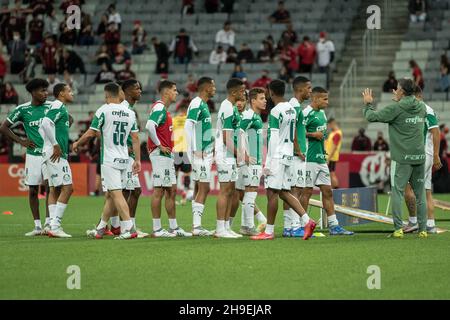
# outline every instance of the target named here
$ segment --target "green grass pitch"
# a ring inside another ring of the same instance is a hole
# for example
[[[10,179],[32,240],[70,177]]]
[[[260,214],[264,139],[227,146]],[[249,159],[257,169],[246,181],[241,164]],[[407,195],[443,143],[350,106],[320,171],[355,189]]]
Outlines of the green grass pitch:
[[[350,228],[358,233],[351,237],[332,237],[318,238],[308,241],[281,238],[282,214],[277,217],[277,238],[273,241],[251,241],[247,239],[221,239],[203,238],[181,239],[140,239],[128,241],[88,240],[84,232],[98,221],[103,203],[103,198],[72,198],[65,215],[63,225],[66,231],[73,235],[74,239],[25,238],[24,234],[33,228],[26,198],[0,198],[0,211],[14,211],[12,216],[0,214],[0,299],[450,299],[450,232],[438,235],[430,235],[428,239],[419,239],[415,233],[400,240],[388,238],[389,225],[372,224]],[[151,231],[150,201],[148,197],[142,197],[139,203],[137,225],[145,231]],[[69,275],[66,271],[69,265],[78,265],[81,271],[81,290],[68,290],[66,284]],[[381,273],[381,290],[367,289],[367,268],[372,265],[380,266]],[[211,229],[215,227],[215,197],[209,197],[204,216],[204,226]],[[189,231],[192,218],[189,205],[177,207],[179,224]],[[450,230],[450,213],[436,209],[437,225]],[[387,196],[381,196],[378,203],[381,211],[386,208]],[[258,203],[265,213],[265,197],[258,197]],[[438,199],[450,201],[450,195],[437,195]],[[240,219],[239,213],[233,229],[238,230]],[[167,217],[163,212],[163,225],[168,228]],[[313,208],[311,215],[317,219],[318,211]],[[41,211],[44,203],[41,199]]]

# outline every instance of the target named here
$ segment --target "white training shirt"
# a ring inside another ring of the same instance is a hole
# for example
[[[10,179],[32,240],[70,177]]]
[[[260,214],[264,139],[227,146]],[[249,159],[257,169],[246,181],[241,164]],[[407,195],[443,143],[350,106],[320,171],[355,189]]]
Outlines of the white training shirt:
[[[269,119],[270,141],[269,140],[268,158],[273,159],[281,159],[285,156],[293,156],[293,155],[296,121],[296,113],[294,107],[288,102],[283,102],[276,105],[271,111]],[[277,141],[272,141],[274,137]]]
[[[234,164],[235,160],[234,156],[227,155],[227,148],[223,141],[223,130],[229,131],[233,131],[229,124],[231,118],[233,118],[234,108],[232,103],[226,98],[221,104],[218,114],[216,130],[217,130],[216,135],[215,144],[216,162],[222,164]]]

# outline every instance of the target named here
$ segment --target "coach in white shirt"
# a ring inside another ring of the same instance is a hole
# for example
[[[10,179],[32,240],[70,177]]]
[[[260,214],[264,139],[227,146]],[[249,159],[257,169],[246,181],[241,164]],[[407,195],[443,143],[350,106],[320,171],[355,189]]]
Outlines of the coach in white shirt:
[[[318,55],[318,63],[319,71],[323,73],[327,72],[330,64],[334,59],[334,55],[335,49],[334,45],[332,41],[327,39],[326,36],[327,36],[325,32],[321,32],[320,35],[319,41],[317,44],[316,48]]]
[[[216,33],[216,37],[215,39],[216,45],[221,45],[226,50],[230,47],[235,45],[235,33],[232,29],[231,26],[231,22],[227,21],[226,21],[223,28]]]
[[[213,50],[210,55],[209,62],[212,65],[218,65],[222,63],[225,63],[227,58],[227,55],[222,46],[218,45],[217,49]]]

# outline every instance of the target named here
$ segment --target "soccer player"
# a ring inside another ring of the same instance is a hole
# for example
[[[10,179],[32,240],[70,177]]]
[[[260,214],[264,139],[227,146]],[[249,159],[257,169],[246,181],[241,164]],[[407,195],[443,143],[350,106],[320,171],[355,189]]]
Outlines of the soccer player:
[[[184,128],[186,123],[187,113],[188,106],[185,104],[181,104],[177,115],[173,119],[174,148],[175,160],[175,165],[176,177],[179,173],[183,185],[181,194],[182,198],[180,202],[175,204],[185,205],[187,200],[188,194],[191,193],[190,199],[192,199],[193,191],[190,187],[191,183],[191,175],[192,167],[189,161],[189,158],[187,154],[187,141]]]
[[[153,232],[150,237],[191,237],[192,233],[185,232],[182,228],[178,226],[176,218],[176,211],[175,200],[177,188],[173,155],[173,146],[172,121],[171,114],[167,111],[171,104],[175,102],[178,94],[177,88],[175,83],[164,79],[159,86],[159,92],[161,99],[153,104],[146,126],[149,135],[148,144],[149,155],[152,165],[153,186],[154,188],[151,204],[153,220]],[[169,219],[169,230],[163,229],[161,225],[161,201],[165,195],[165,206]]]
[[[294,146],[293,175],[291,193],[300,201],[305,182],[304,178],[305,174],[306,135],[303,121],[304,119],[304,112],[308,113],[311,107],[307,107],[307,102],[310,98],[312,87],[311,82],[307,77],[299,76],[294,79],[292,86],[294,94],[294,96],[289,102],[294,108],[296,112],[296,118]],[[283,211],[284,222],[283,237],[304,237],[304,225],[298,214],[285,203],[283,205],[284,213]]]
[[[211,177],[211,168],[213,160],[214,138],[212,131],[211,117],[207,103],[208,100],[215,96],[216,90],[215,84],[213,79],[208,77],[203,77],[198,80],[198,96],[192,100],[188,108],[187,117],[185,127],[187,142],[188,155],[193,168],[192,177],[195,182],[194,195],[194,199],[192,202],[193,224],[192,234],[195,236],[210,236],[214,234],[202,227],[202,217],[204,210],[205,201],[210,189]]]
[[[133,164],[135,160],[135,155],[133,151],[133,143],[131,135],[128,135],[127,144],[129,152],[129,161],[126,176],[127,178],[124,190],[124,196],[128,204],[130,212],[130,216],[139,238],[147,237],[149,234],[141,231],[137,228],[135,219],[138,202],[142,191],[138,175],[133,174]],[[136,119],[136,123],[139,129],[139,125],[136,110],[135,112],[134,107],[141,97],[142,91],[141,83],[134,79],[123,81],[122,88],[125,95],[125,99],[122,103],[133,112],[135,113]],[[117,219],[114,224],[116,228],[120,226],[120,222],[118,220],[118,216],[115,218],[111,217],[112,231],[114,233],[113,219]],[[116,230],[116,235],[121,231],[117,232]]]
[[[234,140],[235,131],[239,128],[240,122],[240,116],[236,104],[237,100],[243,100],[245,95],[245,86],[242,80],[235,78],[231,78],[227,83],[227,88],[228,96],[221,104],[218,114],[217,125],[217,130],[215,144],[215,154],[220,188],[216,206],[217,214],[217,226],[214,236],[218,238],[239,238],[243,236],[231,230],[229,218],[231,214],[233,198],[235,190],[235,183],[237,179],[237,172],[236,165],[237,151]]]
[[[259,234],[265,226],[267,220],[255,203],[262,173],[263,139],[262,133],[263,123],[260,114],[266,107],[265,89],[256,87],[250,90],[249,94],[250,108],[242,113],[240,128],[241,135],[240,154],[245,156],[245,164],[239,168],[239,176],[235,186],[239,191],[238,181],[244,186],[244,191],[240,199],[243,205],[242,214],[242,221],[240,230],[240,234],[244,235],[253,236]],[[260,225],[255,229],[254,218],[254,214]],[[238,180],[242,179],[242,183]]]
[[[305,224],[304,236],[304,240],[309,239],[313,234],[316,224],[308,215],[303,208],[299,201],[291,192],[293,158],[296,120],[297,120],[296,112],[292,105],[284,99],[286,84],[280,80],[273,80],[269,85],[269,94],[275,106],[271,111],[269,117],[268,144],[268,150],[264,170],[268,201],[267,208],[267,223],[265,231],[256,236],[252,236],[251,239],[256,240],[270,240],[274,239],[274,228],[275,220],[278,209],[278,199],[279,197],[289,205],[303,220]]]
[[[363,113],[365,118],[371,122],[383,122],[389,124],[389,134],[391,142],[391,178],[394,225],[395,230],[393,234],[394,238],[404,238],[402,215],[402,208],[405,188],[409,181],[416,197],[416,202],[419,230],[419,238],[426,238],[428,235],[426,229],[427,212],[424,182],[425,172],[425,142],[424,135],[426,112],[426,108],[425,104],[414,97],[414,91],[415,85],[413,79],[400,79],[398,82],[398,87],[394,94],[394,103],[378,111],[374,111],[372,90],[366,88],[362,94],[365,107]]]
[[[105,85],[105,94],[106,104],[99,108],[96,112],[90,127],[82,137],[73,144],[73,151],[78,152],[79,147],[83,145],[100,132],[102,141],[101,158],[101,172],[103,189],[106,190],[106,199],[101,220],[95,230],[87,230],[87,236],[99,239],[102,238],[106,231],[107,223],[116,209],[121,217],[121,234],[113,239],[119,239],[119,240],[136,238],[137,236],[133,223],[130,217],[128,205],[122,191],[124,187],[129,159],[127,140],[129,135],[132,135],[133,147],[133,151],[135,155],[135,160],[133,164],[133,174],[138,174],[141,168],[140,155],[140,146],[135,114],[127,107],[122,103],[125,98],[124,92],[118,84],[114,83],[109,83]]]
[[[432,108],[426,104],[425,135],[426,135],[425,148],[426,157],[425,164],[425,185],[427,204],[427,233],[437,233],[437,229],[435,225],[434,206],[434,202],[432,194],[432,176],[433,166],[435,170],[439,170],[442,166],[439,155],[440,133],[437,116]],[[408,184],[405,191],[405,198],[409,214],[409,225],[403,228],[404,233],[409,233],[418,230],[416,210],[416,199],[410,184]],[[418,101],[423,101],[422,91],[420,87],[416,86],[415,89],[415,96]]]
[[[46,171],[42,161],[42,156],[43,140],[39,133],[39,128],[47,110],[51,107],[47,101],[48,93],[47,89],[49,85],[47,81],[43,79],[33,79],[27,83],[26,90],[31,94],[32,100],[24,104],[17,106],[8,116],[0,128],[0,133],[11,140],[27,148],[25,164],[25,183],[29,188],[29,204],[33,217],[35,226],[34,230],[25,234],[25,236],[38,236],[50,230],[50,219],[47,215],[45,222],[43,232],[40,218],[38,194],[39,194],[39,187],[43,181],[47,179]],[[19,122],[23,123],[27,139],[22,139],[12,132],[13,131],[9,128]]]
[[[339,223],[335,213],[333,196],[331,186],[330,174],[327,164],[327,157],[324,145],[324,139],[326,135],[327,127],[327,119],[323,109],[328,108],[328,91],[320,87],[315,87],[312,91],[311,107],[312,109],[304,121],[308,145],[307,149],[305,179],[305,187],[302,194],[302,204],[304,208],[308,207],[309,202],[314,186],[318,186],[322,194],[322,198],[323,206],[326,212],[331,235],[353,235],[353,232],[345,230]]]
[[[339,157],[343,139],[342,131],[339,127],[337,121],[333,118],[328,119],[328,126],[330,133],[327,138],[325,142],[325,150],[328,155],[327,159],[327,163],[329,168],[332,188],[335,189],[339,187],[339,182],[336,173],[336,164],[339,160]]]
[[[44,142],[43,153],[42,152],[43,160],[48,172],[49,196],[48,206],[51,220],[51,230],[47,232],[49,237],[64,238],[71,238],[71,235],[65,233],[61,226],[61,224],[66,207],[73,192],[71,168],[68,161],[69,135],[69,114],[66,105],[73,102],[73,93],[70,87],[64,83],[59,83],[53,87],[53,94],[56,100],[52,104],[46,115],[43,119],[39,132],[43,138]]]

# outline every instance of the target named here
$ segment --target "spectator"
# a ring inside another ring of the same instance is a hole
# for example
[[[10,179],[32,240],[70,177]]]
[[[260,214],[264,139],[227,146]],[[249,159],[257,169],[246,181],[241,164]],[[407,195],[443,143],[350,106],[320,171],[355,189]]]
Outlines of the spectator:
[[[233,9],[235,0],[221,0],[222,4],[222,12],[226,13],[231,14],[233,13]]]
[[[8,47],[8,53],[10,57],[10,66],[11,74],[18,74],[24,71],[26,63],[27,45],[24,40],[22,40],[19,32],[14,30],[13,35],[13,40],[10,41]]]
[[[103,44],[103,46],[102,44],[97,52],[96,57],[96,59],[97,65],[101,65],[104,63],[108,64],[109,66],[112,62],[112,60],[107,46]]]
[[[108,25],[108,16],[109,15],[106,14],[102,15],[101,20],[97,28],[97,30],[96,34],[101,37],[104,37],[107,31]]]
[[[69,17],[66,14],[66,18],[61,22],[60,27],[59,43],[61,44],[68,45],[72,46],[76,44],[77,40],[77,30],[75,29],[70,29],[65,20]]]
[[[121,36],[116,24],[112,22],[108,24],[108,29],[105,34],[104,37],[104,42],[107,46],[109,51],[112,53],[116,52],[116,48],[119,43],[120,43]]]
[[[246,63],[250,63],[254,61],[254,55],[252,51],[248,45],[246,44],[248,43],[243,43],[237,57],[239,64]]]
[[[21,9],[21,1],[17,1],[16,3],[16,7],[12,10],[9,16],[8,27],[9,31],[12,33],[12,37],[15,31],[19,32],[21,38],[23,39],[25,38],[26,26],[26,20],[25,11]],[[8,39],[12,39],[9,36]]]
[[[118,13],[114,4],[112,4],[108,7],[107,11],[108,17],[108,24],[113,23],[116,25],[117,25],[118,30],[121,30],[121,22],[122,24],[121,16],[119,12]]]
[[[142,54],[147,47],[147,33],[144,29],[140,20],[136,20],[134,23],[134,27],[132,35],[133,35],[132,42],[132,54]]]
[[[410,60],[409,63],[409,65],[412,70],[412,75],[416,86],[419,86],[423,91],[424,87],[424,81],[421,69],[420,68],[415,60]]]
[[[63,49],[59,60],[59,73],[64,73],[62,72],[67,71],[71,74],[72,74],[76,73],[78,69],[82,74],[86,74],[85,66],[83,61],[81,58],[75,51],[67,49]]]
[[[262,72],[262,76],[255,81],[252,85],[252,88],[259,87],[263,88],[267,88],[268,84],[273,80],[269,77],[269,71],[267,70],[263,70]]]
[[[235,47],[229,47],[227,51],[227,58],[226,63],[232,63],[237,64],[239,62],[238,59],[238,53]]]
[[[52,36],[56,41],[59,31],[59,27],[60,23],[58,21],[56,17],[56,11],[54,8],[49,14],[44,17],[44,34],[46,35],[48,34]]]
[[[234,47],[235,43],[235,32],[232,30],[230,21],[226,21],[223,28],[216,33],[215,42],[216,40],[216,45],[221,45],[226,51],[230,47]]]
[[[376,151],[389,151],[389,146],[387,142],[383,137],[383,132],[379,131],[377,135],[377,139],[374,144],[373,146],[373,150]]]
[[[33,13],[41,15],[50,13],[53,9],[52,0],[36,0],[34,1],[30,1],[30,9],[31,9]]]
[[[19,103],[19,98],[17,93],[15,89],[11,83],[10,82],[6,82],[2,89],[0,93],[0,103],[3,104],[9,104],[18,105]]]
[[[155,73],[160,74],[164,73],[166,74],[168,73],[169,65],[169,51],[167,45],[163,42],[160,41],[157,37],[153,37],[151,40],[157,57]]]
[[[56,74],[48,74],[47,80],[49,84],[48,89],[47,88],[49,97],[53,97],[53,90],[56,85],[60,83],[61,83],[61,81],[60,79],[56,77]]]
[[[123,44],[118,44],[117,47],[114,60],[114,63],[117,64],[121,65],[126,63],[128,61],[132,62],[131,61],[131,56],[129,52],[128,52]]]
[[[282,65],[281,69],[280,70],[278,75],[278,79],[285,81],[286,83],[290,83],[292,78],[292,77],[285,65]]]
[[[119,81],[123,81],[131,79],[136,79],[136,75],[131,69],[131,60],[127,60],[125,63],[125,68],[116,72],[116,79]]]
[[[63,0],[59,7],[64,14],[70,6],[73,5],[81,6],[84,1],[85,0]]]
[[[332,41],[327,39],[327,34],[324,32],[320,32],[319,39],[319,41],[316,46],[317,51],[318,55],[318,62],[319,72],[324,73],[328,73],[329,71],[329,65],[332,63],[334,59],[335,49],[334,45]]]
[[[211,52],[209,59],[209,63],[212,65],[218,65],[226,62],[227,57],[226,53],[223,48],[223,47],[219,45],[216,49]]]
[[[178,113],[180,109],[186,108],[186,110],[187,110],[191,101],[191,97],[189,93],[187,92],[183,92],[183,99],[178,103],[177,103],[175,111]]]
[[[273,47],[271,45],[267,40],[263,40],[261,45],[261,49],[258,51],[257,56],[257,60],[260,62],[268,62],[273,61],[274,53]]]
[[[358,135],[353,139],[351,150],[354,151],[370,151],[372,150],[370,138],[365,135],[365,128],[360,128],[359,131]]]
[[[92,25],[91,16],[88,14],[83,12],[82,15],[81,29],[79,35],[78,43],[82,46],[89,46],[94,44],[94,34]]]
[[[422,22],[426,20],[427,5],[425,0],[410,0],[408,8],[409,6],[410,19],[412,23]]]
[[[285,9],[283,1],[279,1],[278,4],[278,8],[269,18],[269,19],[271,22],[272,23],[289,23],[291,22],[290,17],[290,12]]]
[[[101,71],[98,73],[95,79],[95,83],[99,84],[103,84],[116,81],[116,78],[115,73],[109,65],[103,63]]]
[[[193,41],[184,28],[181,28],[178,35],[173,39],[169,49],[170,54],[174,53],[175,64],[188,64],[192,59],[192,55],[193,51],[198,56],[199,52]]]
[[[282,48],[279,56],[280,60],[286,68],[288,73],[291,77],[293,73],[294,72],[298,70],[298,64],[297,60],[296,51],[290,44],[289,42],[285,42]]]
[[[316,59],[317,54],[315,45],[311,42],[309,37],[304,35],[303,42],[298,46],[297,50],[297,54],[299,58],[299,70],[297,70],[301,73],[311,73]]]
[[[33,18],[29,21],[28,26],[29,37],[28,44],[31,45],[35,45],[39,44],[40,45],[43,41],[44,22],[41,17],[41,15],[39,15],[35,12],[34,14],[33,12]]]
[[[208,13],[217,13],[219,10],[219,0],[206,0],[204,1],[205,11]]]
[[[65,83],[70,87],[72,91],[75,96],[78,94],[79,90],[79,85],[78,83],[66,69],[64,72],[64,83]]]
[[[286,30],[283,31],[281,36],[281,40],[284,41],[289,41],[292,45],[296,43],[297,43],[297,35],[294,29],[293,30],[293,25],[290,21],[286,26]]]
[[[397,90],[398,85],[398,81],[396,79],[394,71],[390,71],[388,75],[388,78],[383,85],[383,92],[389,93],[393,91],[393,90]]]
[[[449,72],[450,68],[450,63],[446,54],[442,54],[441,56],[440,67],[440,73],[441,75],[439,80],[440,86],[440,91],[449,93],[450,83],[450,76]],[[447,96],[447,101],[448,99],[448,94]]]
[[[194,14],[194,0],[182,0],[182,11],[181,9],[182,15],[190,15]]]
[[[184,85],[185,90],[189,95],[191,97],[196,94],[197,90],[198,90],[197,83],[197,82],[192,74],[189,74],[185,86]]]
[[[236,64],[234,68],[234,70],[231,76],[231,78],[236,78],[240,79],[245,82],[247,81],[247,76],[246,72],[244,72],[242,65],[238,64]]]
[[[3,83],[3,81],[7,71],[7,67],[6,62],[4,58],[3,53],[2,55],[0,51],[0,83]]]
[[[439,78],[440,91],[445,92],[449,92],[450,85],[449,66],[445,64],[441,64],[440,71],[440,80]]]

